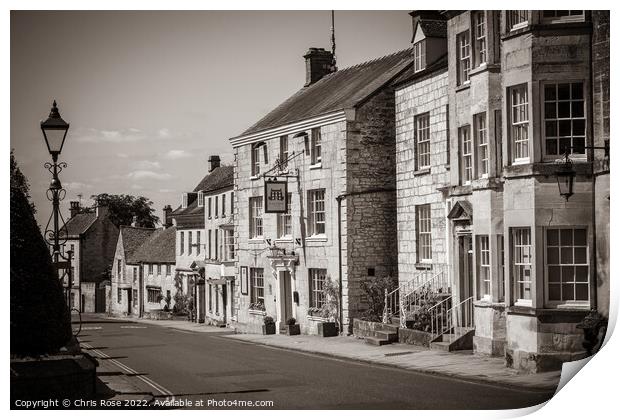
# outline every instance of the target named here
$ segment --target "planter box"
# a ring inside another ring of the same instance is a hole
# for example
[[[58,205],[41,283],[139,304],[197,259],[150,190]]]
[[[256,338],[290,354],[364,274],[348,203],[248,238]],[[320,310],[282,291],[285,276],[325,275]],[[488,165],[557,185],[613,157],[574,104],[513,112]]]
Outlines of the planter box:
[[[406,328],[407,329],[399,329],[398,338],[399,343],[422,346],[425,347],[430,347],[430,343],[432,339],[432,335],[430,333],[423,331],[410,329]]]
[[[265,335],[274,335],[276,332],[276,327],[275,323],[271,323],[273,324],[267,324],[262,326],[262,334]]]
[[[317,324],[318,334],[320,336],[325,337],[329,337],[338,336],[339,332],[335,322],[321,322]]]
[[[296,324],[292,325],[286,325],[286,334],[290,336],[295,335],[300,335],[300,326],[299,324]]]

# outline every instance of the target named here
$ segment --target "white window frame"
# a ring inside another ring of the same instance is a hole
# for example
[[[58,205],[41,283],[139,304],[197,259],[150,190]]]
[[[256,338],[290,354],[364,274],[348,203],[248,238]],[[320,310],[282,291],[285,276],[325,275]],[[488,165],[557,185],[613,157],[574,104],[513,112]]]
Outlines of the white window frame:
[[[308,190],[308,202],[309,218],[310,236],[319,237],[326,237],[326,210],[325,189]],[[319,227],[322,226],[322,229]]]
[[[226,228],[228,229],[223,229],[223,236],[224,248],[225,252],[222,258],[227,261],[234,261],[235,257],[235,248],[234,233],[234,229]]]
[[[546,161],[554,161],[563,157],[565,153],[560,153],[561,146],[560,127],[560,122],[569,122],[571,127],[571,136],[563,138],[570,138],[570,143],[573,147],[575,138],[583,137],[583,142],[584,146],[583,153],[575,153],[572,147],[570,155],[572,159],[587,160],[586,148],[588,141],[587,99],[586,88],[586,83],[582,80],[569,80],[567,81],[552,81],[543,83],[541,91],[541,108],[543,125],[541,124],[543,133],[542,138],[543,159]],[[558,154],[547,154],[547,138],[548,126],[553,122],[555,122],[556,135],[554,137],[556,141]],[[568,100],[558,100],[558,93],[559,85],[569,85],[570,97]],[[559,103],[569,103],[570,117],[559,117]],[[583,113],[582,117],[573,117],[573,105],[580,102],[583,104]],[[575,121],[583,121],[583,136],[577,136],[573,135]],[[582,89],[581,98],[573,98],[573,85],[581,84]],[[547,118],[546,110],[548,105],[555,103],[555,118]],[[551,86],[555,86],[555,99],[546,99],[547,88]]]
[[[426,68],[426,40],[422,39],[413,45],[414,67],[414,72],[418,72]]]
[[[474,36],[475,56],[476,66],[481,66],[487,64],[488,54],[488,49],[486,31],[486,16],[484,11],[478,11],[474,13]]]
[[[418,263],[428,264],[432,263],[432,211],[431,204],[424,204],[415,206],[416,228],[416,251]]]
[[[531,227],[510,227],[511,241],[511,283],[515,298],[515,305],[520,306],[532,306],[532,297],[534,289],[534,278],[532,232]],[[520,284],[529,285],[529,298],[525,298],[520,291]],[[527,270],[529,267],[529,280],[525,280],[525,273],[521,270]],[[529,243],[525,243],[526,236]]]
[[[578,22],[583,22],[585,19],[585,11],[583,10],[577,11],[573,10],[568,12],[582,12],[579,14],[568,15],[562,16],[557,16],[557,10],[543,10],[540,15],[543,23],[549,23],[553,24],[557,23]],[[554,16],[545,16],[545,13],[549,12],[556,12]]]
[[[161,289],[151,288],[147,288],[147,302],[150,303],[158,303],[161,301],[157,299],[161,293]]]
[[[415,132],[416,170],[423,170],[431,167],[431,159],[430,144],[431,140],[430,129],[430,113],[425,113],[414,116]]]
[[[458,134],[461,150],[461,177],[463,185],[470,185],[475,177],[474,154],[474,143],[471,134],[471,125],[465,125],[458,128]]]
[[[559,308],[570,308],[574,307],[583,308],[590,308],[590,252],[588,230],[587,226],[556,226],[546,228],[544,232],[545,254],[544,253],[545,268],[544,272],[545,278],[545,306]],[[573,294],[576,295],[576,290],[577,284],[585,285],[587,292],[587,296],[586,300],[564,299],[562,288],[564,284],[572,284],[575,289]],[[551,300],[549,291],[550,281],[550,267],[559,267],[560,281],[559,283],[561,300]],[[587,278],[587,282],[576,282],[576,273],[574,273],[574,282],[563,282],[562,277],[564,276],[563,267],[572,267],[575,271],[577,266],[583,268]],[[575,246],[574,239],[576,230],[583,230],[585,237],[585,246]],[[575,263],[575,248],[584,249],[585,255],[585,263]],[[557,245],[549,245],[549,236],[548,235],[550,231],[558,231],[558,241]],[[571,251],[572,263],[563,263],[563,250],[570,247]],[[550,248],[558,248],[557,263],[550,265]],[[563,231],[571,231],[571,245],[566,245],[562,243],[562,239]]]
[[[322,165],[322,145],[321,128],[317,127],[311,130],[310,146],[310,150],[311,166],[317,167]]]
[[[265,304],[264,285],[264,269],[262,268],[250,267],[250,303],[256,304],[260,303]]]
[[[474,126],[475,148],[477,152],[477,170],[479,178],[489,178],[489,167],[490,163],[489,156],[489,148],[488,133],[486,117],[486,112],[485,112],[474,115]]]
[[[204,193],[201,191],[199,191],[198,194],[198,205],[199,207],[203,207],[204,205]]]
[[[308,276],[310,288],[309,292],[310,298],[309,306],[312,307],[321,308],[326,302],[326,298],[325,293],[323,287],[325,283],[327,275],[327,270],[319,268],[310,268],[308,271]]]
[[[507,28],[508,32],[526,27],[528,26],[529,22],[529,10],[506,10],[506,16]],[[525,16],[525,19],[522,18]]]
[[[477,257],[477,267],[478,289],[479,289],[478,294],[480,300],[491,301],[492,299],[492,281],[491,258],[490,238],[489,235],[477,235],[476,239]]]
[[[514,85],[508,89],[509,97],[509,124],[510,128],[509,133],[511,149],[511,159],[513,164],[518,164],[529,163],[531,154],[530,149],[530,120],[529,99],[528,84]],[[522,151],[526,151],[527,155],[522,155]],[[525,133],[525,138],[522,137]]]
[[[277,216],[277,237],[280,239],[292,239],[292,193],[288,193],[287,202],[287,213],[279,213]]]
[[[284,163],[288,160],[289,151],[288,136],[284,135],[285,136],[280,136],[280,162],[285,171],[286,166],[287,168],[288,163]]]
[[[262,239],[264,234],[263,227],[263,196],[257,196],[255,197],[249,197],[249,215],[250,221],[249,228],[249,235],[250,239]]]
[[[469,83],[469,73],[472,67],[471,62],[471,48],[470,31],[467,30],[457,34],[457,63],[458,85],[461,86]]]
[[[260,152],[261,146],[259,145],[251,145],[251,176],[254,177],[259,177],[260,175],[261,168],[260,161]]]

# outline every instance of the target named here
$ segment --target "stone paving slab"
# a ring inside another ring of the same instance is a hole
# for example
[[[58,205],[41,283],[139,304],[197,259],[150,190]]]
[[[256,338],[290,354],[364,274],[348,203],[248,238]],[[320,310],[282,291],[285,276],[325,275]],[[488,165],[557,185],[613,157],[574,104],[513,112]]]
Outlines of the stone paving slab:
[[[443,375],[468,380],[540,390],[556,389],[560,379],[561,371],[533,374],[525,374],[504,366],[504,359],[472,354],[471,352],[456,352],[450,353],[416,346],[397,343],[379,347],[366,344],[363,340],[351,336],[347,337],[343,336],[325,338],[320,336],[304,335],[294,336],[276,335],[235,334],[223,336],[227,338],[275,347],[382,365],[407,369],[426,373]]]

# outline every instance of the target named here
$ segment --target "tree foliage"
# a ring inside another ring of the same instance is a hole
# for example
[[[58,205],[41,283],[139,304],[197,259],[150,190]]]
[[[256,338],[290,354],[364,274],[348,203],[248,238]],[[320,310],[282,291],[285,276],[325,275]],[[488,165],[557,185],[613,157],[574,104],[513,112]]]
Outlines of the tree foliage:
[[[361,282],[360,287],[366,296],[368,304],[368,308],[363,315],[363,319],[375,322],[380,322],[382,318],[385,301],[385,290],[392,291],[398,286],[397,282],[392,276],[385,276],[387,277],[369,279]]]
[[[110,220],[117,226],[123,225],[128,226],[132,224],[135,215],[136,219],[136,226],[150,228],[154,228],[159,219],[158,217],[154,215],[155,210],[152,208],[153,202],[147,198],[141,196],[137,197],[130,195],[123,194],[117,195],[113,194],[101,193],[90,197],[97,203],[108,206]]]
[[[14,156],[14,151],[15,150],[11,149],[10,156],[10,176],[11,188],[15,187],[19,189],[26,199],[30,207],[33,214],[37,213],[36,212],[36,208],[31,198],[30,193],[30,186],[28,181],[24,174],[21,171]]]
[[[10,212],[10,347],[11,354],[18,356],[35,356],[52,353],[68,343],[71,337],[70,316],[56,269],[54,268],[48,248],[41,234],[33,215],[31,206],[24,191],[24,178],[14,178],[14,174],[22,174],[18,169],[14,171],[12,165],[11,170]]]

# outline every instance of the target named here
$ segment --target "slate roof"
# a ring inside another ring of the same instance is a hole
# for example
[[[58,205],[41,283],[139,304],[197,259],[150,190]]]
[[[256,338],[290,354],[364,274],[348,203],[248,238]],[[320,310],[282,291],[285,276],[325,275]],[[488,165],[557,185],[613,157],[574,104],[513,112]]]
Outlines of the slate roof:
[[[327,75],[308,87],[305,86],[240,135],[246,135],[295,122],[302,121],[309,118],[357,106],[403,70],[412,64],[413,60],[412,47],[386,56],[346,68]]]
[[[421,19],[418,23],[421,30],[426,37],[443,38],[447,38],[447,22],[444,20],[433,20]]]
[[[86,232],[95,221],[97,217],[96,213],[92,212],[93,213],[80,213],[69,219],[65,224],[68,232],[68,236],[71,237],[78,236]]]
[[[140,262],[134,258],[135,253],[156,230],[153,228],[146,228],[126,226],[120,226],[120,237],[123,241],[123,245],[125,260],[127,264],[134,264]]]
[[[204,191],[205,192],[213,191],[234,185],[234,168],[230,165],[225,165],[216,168],[205,176],[199,183],[194,190],[194,192]]]
[[[416,72],[413,66],[409,68],[403,72],[393,81],[393,85],[399,85],[404,84],[413,80],[421,78],[425,76],[438,70],[443,69],[447,70],[448,64],[448,56],[449,55],[445,54],[440,57],[434,62],[427,65],[426,68],[420,71]]]
[[[176,258],[176,228],[174,227],[163,229],[156,229],[133,254],[132,259],[137,262],[156,263],[174,263]]]

